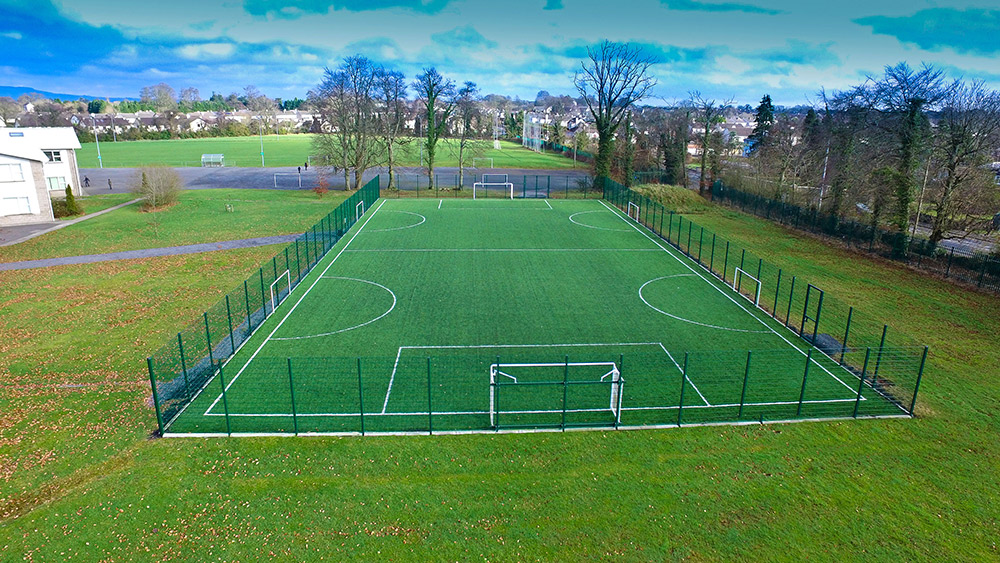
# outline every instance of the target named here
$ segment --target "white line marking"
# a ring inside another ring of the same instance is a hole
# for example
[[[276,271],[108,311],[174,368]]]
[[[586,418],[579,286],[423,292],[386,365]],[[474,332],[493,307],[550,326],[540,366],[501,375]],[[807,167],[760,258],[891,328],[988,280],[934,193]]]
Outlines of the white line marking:
[[[546,204],[551,211],[553,209],[550,203],[549,203],[547,198],[542,200],[546,203]]]
[[[441,199],[440,201],[439,199],[439,204],[438,209],[441,209],[441,207],[443,203],[443,199]]]
[[[804,356],[808,354],[798,347],[782,335],[776,331],[737,301],[709,280],[703,276],[671,251],[669,245],[665,247],[658,241],[651,237],[640,229],[637,225],[630,222],[627,218],[623,218],[621,212],[615,208],[608,205],[602,200],[598,200],[602,205],[608,209],[636,231],[652,242],[686,268],[705,281],[711,287],[735,304],[741,309],[764,326],[794,349]],[[843,381],[814,359],[811,361],[842,385],[848,389],[854,391],[852,387]]]
[[[388,310],[379,316],[366,322],[350,327],[330,332],[312,335],[289,337],[276,337],[270,339],[276,341],[300,340],[333,335],[363,327],[367,325],[375,322],[386,316],[393,311],[397,303],[397,299],[394,293],[388,288],[378,283],[368,280],[347,277],[333,276],[321,276],[321,279],[337,279],[361,282],[376,286],[386,291],[391,295],[393,300],[392,304]]]
[[[385,413],[386,411],[388,402],[391,392],[394,381],[395,374],[396,374],[401,354],[403,348],[401,346],[397,351],[397,355],[394,364],[383,405],[381,413]]]
[[[763,331],[733,328],[704,323],[688,319],[671,314],[660,309],[648,302],[643,295],[643,289],[649,284],[664,279],[681,276],[690,277],[695,277],[691,274],[681,274],[673,276],[664,276],[647,281],[640,287],[638,292],[641,300],[650,308],[660,313],[676,320],[708,328],[744,333],[752,333],[767,334],[771,331]]]
[[[585,214],[598,213],[603,213],[606,211],[598,210],[591,210],[589,211],[583,211],[572,214],[568,217],[569,221],[577,225],[592,229],[619,232],[631,232],[631,229],[618,229],[603,227],[601,227],[585,224],[575,220],[574,217]]]
[[[381,232],[385,232],[401,230],[413,228],[426,222],[426,217],[418,213],[396,210],[390,210],[386,212],[397,213],[412,215],[420,217],[420,221],[414,224],[400,227],[379,229],[370,229],[367,233]]]
[[[633,249],[623,248],[472,248],[464,249],[442,248],[414,249],[390,249],[354,249],[347,251],[352,253],[371,252],[394,252],[392,253],[421,252],[659,252],[662,250],[655,248],[637,248]]]
[[[685,375],[685,378],[691,385],[705,403],[706,406],[712,406],[711,404],[700,391],[690,377]],[[666,348],[660,342],[660,346],[670,359],[678,370],[679,372],[683,374],[683,369],[674,358]]]
[[[382,207],[387,200],[382,199],[378,205],[372,213],[358,229],[351,238],[330,262],[296,302],[240,369],[230,382],[225,386],[225,392],[233,385],[271,338],[301,303],[337,260],[357,237]],[[207,416],[222,397],[221,392],[205,412]],[[234,354],[222,367],[228,366],[229,361],[235,358]]]

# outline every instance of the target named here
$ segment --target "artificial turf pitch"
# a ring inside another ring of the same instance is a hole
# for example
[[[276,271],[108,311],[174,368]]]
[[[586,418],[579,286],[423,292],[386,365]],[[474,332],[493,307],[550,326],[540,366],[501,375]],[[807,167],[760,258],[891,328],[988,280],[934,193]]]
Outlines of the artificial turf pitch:
[[[753,280],[745,280],[740,294],[606,202],[590,200],[391,200],[379,199],[169,425],[168,433],[269,433],[430,432],[589,426],[642,426],[863,415],[903,415],[902,410],[833,359],[816,350],[752,303]]]

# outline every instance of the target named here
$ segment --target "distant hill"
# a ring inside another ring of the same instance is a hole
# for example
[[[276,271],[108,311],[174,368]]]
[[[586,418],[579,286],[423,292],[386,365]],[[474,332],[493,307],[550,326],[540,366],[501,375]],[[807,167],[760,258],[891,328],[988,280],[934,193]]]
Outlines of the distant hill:
[[[8,86],[0,86],[0,96],[8,96],[15,99],[24,94],[30,94],[34,93],[50,99],[57,98],[64,101],[75,100],[82,98],[87,100],[98,99],[107,99],[102,96],[95,96],[79,94],[55,93],[28,87]],[[112,97],[110,101],[133,100],[137,100],[137,98],[130,98]]]

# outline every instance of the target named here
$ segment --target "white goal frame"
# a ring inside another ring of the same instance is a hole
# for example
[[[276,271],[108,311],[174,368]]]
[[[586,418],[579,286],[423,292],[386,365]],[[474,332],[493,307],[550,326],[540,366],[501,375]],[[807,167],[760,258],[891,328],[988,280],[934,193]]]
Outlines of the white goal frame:
[[[637,222],[639,222],[639,217],[640,209],[638,205],[632,202],[628,202],[627,211],[628,216],[633,219]],[[634,214],[632,213],[634,208]]]
[[[517,377],[503,371],[507,368],[532,367],[541,367],[564,368],[588,366],[610,366],[610,370],[600,377],[600,381],[604,381],[607,377],[611,376],[611,390],[609,400],[609,409],[615,417],[616,422],[620,423],[622,392],[624,381],[616,362],[555,362],[553,363],[494,363],[490,365],[489,406],[490,427],[496,427],[496,418],[498,413],[495,405],[496,385],[499,377],[505,377],[517,384]],[[560,384],[562,381],[551,381],[552,384]],[[554,410],[546,412],[560,412]]]
[[[270,292],[272,308],[272,314],[279,304],[278,299],[280,296],[280,287],[278,287],[278,293],[275,292],[275,286],[281,281],[282,277],[287,279],[288,293],[289,296],[291,291],[290,270],[286,270],[278,275],[274,282],[270,283]]]
[[[513,183],[506,182],[502,183],[478,182],[473,184],[473,200],[478,198],[477,194],[479,189],[487,190],[491,186],[503,186],[509,190],[509,199],[514,199],[514,187]]]
[[[364,215],[365,211],[365,203],[362,199],[356,206],[356,222],[360,220],[360,218]]]
[[[473,157],[472,168],[478,169],[478,166],[476,165],[477,161],[489,161],[489,168],[492,169],[494,168],[494,159],[491,157]]]
[[[301,174],[293,173],[274,173],[274,186],[277,190],[278,184],[277,182],[278,176],[298,176],[298,188],[301,189],[302,185],[302,179]]]
[[[759,302],[761,290],[761,283],[759,279],[751,275],[744,270],[736,266],[732,287],[737,293],[753,303],[753,305],[759,307]],[[741,291],[743,277],[749,278],[757,284],[754,298],[752,300]]]

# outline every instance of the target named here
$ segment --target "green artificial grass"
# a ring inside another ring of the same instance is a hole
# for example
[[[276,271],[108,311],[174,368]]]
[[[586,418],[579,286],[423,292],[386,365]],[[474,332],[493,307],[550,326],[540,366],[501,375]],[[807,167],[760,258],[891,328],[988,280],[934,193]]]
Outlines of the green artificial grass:
[[[14,246],[0,248],[0,261],[4,262],[111,252],[231,240],[283,234],[301,233],[342,202],[345,196],[342,192],[330,192],[320,198],[313,191],[214,189],[210,190],[186,190],[181,193],[178,203],[155,212],[143,211],[140,205],[128,206]],[[82,198],[85,209],[89,209],[91,198],[104,196]],[[109,203],[122,199],[121,195],[107,196]],[[231,204],[233,211],[226,211]]]
[[[257,137],[211,138],[120,142],[100,144],[103,166],[109,168],[128,168],[158,164],[176,167],[200,167],[202,154],[224,154],[226,166],[249,167],[261,167],[261,140]],[[490,142],[483,141],[477,155],[493,159],[493,166],[497,168],[551,169],[586,168],[584,164],[554,153],[536,153],[511,142],[502,141],[502,150],[495,150]],[[312,134],[279,135],[268,135],[263,137],[264,165],[268,167],[302,167],[312,153]],[[426,165],[426,156],[421,156],[422,139],[413,139],[398,150],[399,165],[406,168]],[[443,138],[437,145],[435,167],[458,167],[457,141]],[[80,168],[98,168],[96,144],[86,142],[76,154]],[[480,169],[489,165],[484,161],[476,161]],[[466,155],[467,166],[473,164],[472,157]]]
[[[0,400],[0,559],[45,561],[220,560],[598,560],[995,560],[1000,532],[1000,481],[997,409],[1000,399],[996,373],[997,296],[971,292],[892,264],[879,262],[714,205],[695,220],[933,346],[914,419],[854,421],[659,430],[417,437],[145,439],[155,426],[142,361],[137,362],[242,280],[276,249],[265,248],[77,267],[0,273]],[[447,300],[455,285],[488,282],[435,276],[423,281]],[[42,347],[55,333],[80,340],[67,354]],[[119,310],[133,303],[143,321],[129,321]],[[22,366],[11,376],[11,349]],[[62,388],[107,380],[116,385]]]

